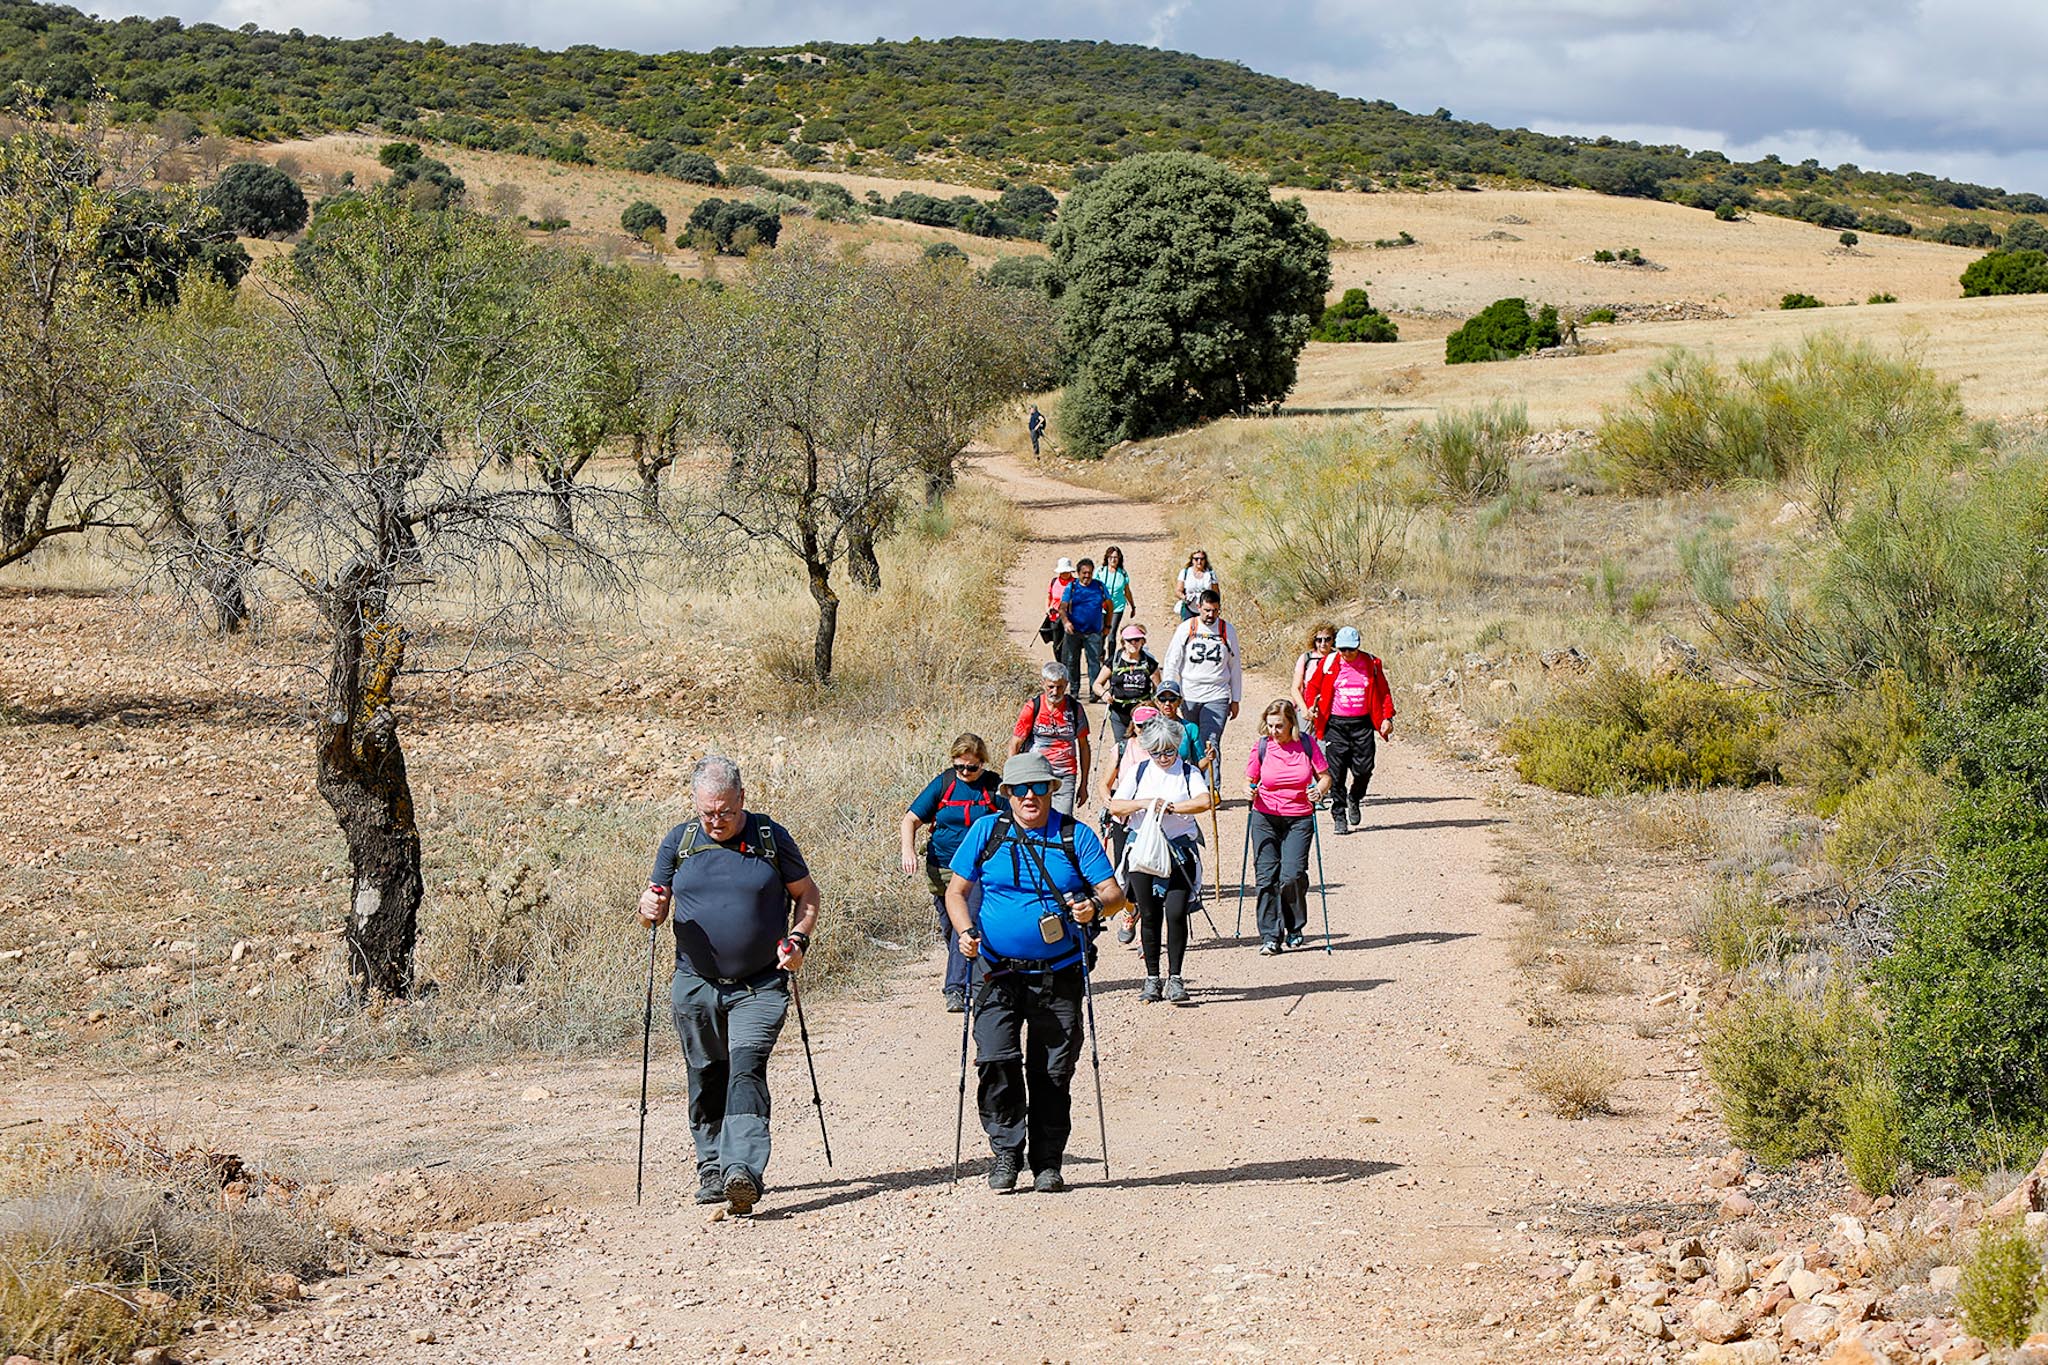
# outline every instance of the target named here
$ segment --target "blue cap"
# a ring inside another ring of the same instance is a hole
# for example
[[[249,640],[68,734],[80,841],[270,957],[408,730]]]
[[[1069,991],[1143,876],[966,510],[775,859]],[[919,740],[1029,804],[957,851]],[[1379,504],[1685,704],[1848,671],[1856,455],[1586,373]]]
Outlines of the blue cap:
[[[1354,627],[1346,626],[1339,629],[1336,637],[1335,644],[1338,649],[1355,649],[1361,647],[1361,637],[1359,631]]]

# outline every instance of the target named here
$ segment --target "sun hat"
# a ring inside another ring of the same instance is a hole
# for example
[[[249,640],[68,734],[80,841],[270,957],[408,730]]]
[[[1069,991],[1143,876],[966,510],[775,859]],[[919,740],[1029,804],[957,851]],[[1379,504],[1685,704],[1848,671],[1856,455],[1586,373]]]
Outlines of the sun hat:
[[[1071,573],[1076,570],[1072,560],[1067,557],[1061,557],[1056,563],[1056,573]]]
[[[1035,782],[1050,782],[1054,791],[1060,790],[1061,779],[1054,774],[1047,759],[1041,754],[1027,752],[1010,757],[1004,765],[999,790],[1005,796],[1009,795],[1013,786]]]
[[[1179,699],[1182,695],[1181,688],[1176,682],[1166,681],[1156,690],[1156,696],[1162,700],[1170,698]]]
[[[1147,638],[1147,633],[1144,627],[1138,624],[1132,624],[1123,628],[1120,638],[1124,640],[1143,640]]]
[[[1161,713],[1157,708],[1148,705],[1135,708],[1131,718],[1133,725],[1139,725],[1145,722],[1158,717]]]
[[[1335,644],[1338,649],[1356,649],[1361,647],[1361,637],[1359,631],[1354,627],[1346,626],[1339,629],[1336,637]]]

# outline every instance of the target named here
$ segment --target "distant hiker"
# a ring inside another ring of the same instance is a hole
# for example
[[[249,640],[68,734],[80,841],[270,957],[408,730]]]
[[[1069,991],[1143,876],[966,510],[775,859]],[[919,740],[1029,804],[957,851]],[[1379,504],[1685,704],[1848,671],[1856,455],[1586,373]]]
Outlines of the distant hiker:
[[[1059,608],[1062,625],[1065,631],[1064,644],[1070,690],[1079,698],[1085,685],[1089,703],[1099,702],[1095,679],[1103,664],[1105,632],[1110,612],[1108,593],[1094,577],[1094,560],[1083,557],[1075,567],[1075,578],[1064,588]]]
[[[1212,809],[1215,799],[1201,773],[1181,758],[1182,727],[1165,716],[1146,720],[1138,736],[1147,756],[1124,771],[1109,805],[1110,813],[1126,820],[1130,828],[1121,870],[1138,913],[1146,976],[1138,995],[1141,1004],[1164,1000],[1177,1005],[1192,1004],[1181,974],[1188,938],[1188,924],[1202,881],[1199,825],[1195,817]],[[1167,842],[1169,864],[1164,873],[1130,865],[1147,826],[1156,819]],[[1162,930],[1166,949],[1165,976],[1160,973]]]
[[[1292,675],[1292,695],[1307,720],[1303,728],[1320,730],[1311,696],[1319,669],[1335,667],[1337,661],[1334,643],[1336,628],[1333,623],[1319,623],[1312,627],[1306,646],[1295,662]]]
[[[1235,632],[1221,616],[1220,593],[1212,587],[1201,591],[1198,615],[1180,624],[1164,657],[1164,679],[1175,684],[1183,699],[1183,709],[1199,729],[1203,754],[1212,741],[1221,750],[1221,737],[1227,721],[1237,717],[1242,693],[1242,662]]]
[[[1065,628],[1062,615],[1061,605],[1067,589],[1075,580],[1075,566],[1069,557],[1061,557],[1057,562],[1054,576],[1048,586],[1048,603],[1046,616],[1039,627],[1040,638],[1051,646],[1053,659],[1065,660]]]
[[[1119,749],[1128,737],[1133,710],[1153,697],[1160,682],[1160,663],[1146,648],[1147,634],[1144,625],[1134,623],[1124,627],[1117,651],[1104,665],[1094,687],[1107,693],[1111,735]]]
[[[697,1203],[729,1203],[733,1213],[748,1214],[762,1194],[770,1153],[768,1063],[789,1006],[789,975],[801,967],[819,916],[820,892],[794,839],[774,819],[746,810],[740,771],[731,760],[713,755],[694,766],[691,788],[696,817],[670,830],[658,849],[650,882],[639,901],[639,919],[651,927],[673,916],[677,964],[671,987],[672,1014],[688,1067],[688,1110],[698,1173]]]
[[[988,1183],[996,1191],[1012,1191],[1027,1161],[1038,1193],[1063,1190],[1063,1157],[1071,1129],[1071,1082],[1081,1053],[1085,958],[1089,948],[1083,927],[1122,907],[1125,899],[1095,832],[1055,811],[1052,799],[1062,781],[1040,753],[1010,757],[1001,776],[1007,811],[975,822],[954,856],[946,906],[966,956],[975,963],[972,1025],[978,1074],[977,1109],[993,1153]]]
[[[1125,563],[1123,551],[1116,545],[1110,545],[1105,549],[1095,576],[1109,594],[1112,614],[1105,639],[1113,642],[1117,639],[1125,621],[1134,616],[1136,610],[1135,593]]]
[[[915,877],[921,864],[914,845],[919,828],[931,829],[921,865],[931,891],[938,927],[947,945],[947,963],[942,989],[948,1012],[957,1013],[966,1009],[969,969],[945,909],[945,894],[950,881],[949,863],[967,831],[978,818],[1000,812],[998,775],[988,767],[989,756],[984,740],[974,733],[963,733],[952,742],[950,766],[933,778],[910,804],[901,821],[901,866],[905,877]]]
[[[1055,774],[1064,780],[1053,798],[1054,809],[1069,816],[1077,803],[1085,804],[1087,797],[1085,782],[1091,759],[1088,715],[1079,700],[1068,692],[1068,672],[1063,664],[1048,662],[1041,668],[1042,688],[1020,709],[1008,754],[1015,756],[1030,751],[1043,756]]]
[[[1271,955],[1303,944],[1307,914],[1308,864],[1314,804],[1328,791],[1331,780],[1327,761],[1314,736],[1301,730],[1296,704],[1283,698],[1271,702],[1263,713],[1263,732],[1254,745],[1245,770],[1253,801],[1247,830],[1255,856],[1260,955]]]
[[[1027,428],[1034,456],[1040,454],[1040,443],[1047,426],[1047,420],[1036,406],[1031,405],[1027,417]]]
[[[1335,641],[1338,657],[1336,665],[1318,673],[1311,703],[1323,719],[1325,751],[1333,778],[1331,811],[1337,835],[1362,827],[1362,806],[1375,766],[1376,738],[1389,738],[1395,708],[1381,660],[1362,650],[1359,630],[1348,626],[1338,630]]]
[[[1178,574],[1176,581],[1180,599],[1178,611],[1181,620],[1187,620],[1198,614],[1202,592],[1217,589],[1220,598],[1220,578],[1211,565],[1205,550],[1195,549],[1190,555],[1186,564]]]

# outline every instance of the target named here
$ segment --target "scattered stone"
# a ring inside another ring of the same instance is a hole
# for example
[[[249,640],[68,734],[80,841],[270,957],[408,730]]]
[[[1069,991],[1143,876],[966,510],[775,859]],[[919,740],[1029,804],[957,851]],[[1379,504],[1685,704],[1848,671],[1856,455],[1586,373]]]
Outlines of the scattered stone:
[[[1748,1288],[1752,1282],[1752,1275],[1747,1261],[1731,1248],[1724,1247],[1717,1253],[1714,1263],[1714,1273],[1717,1285],[1725,1294],[1737,1294]]]
[[[1928,1282],[1930,1289],[1939,1294],[1953,1294],[1960,1288],[1961,1266],[1939,1266],[1930,1273]]]
[[[1793,1272],[1786,1281],[1793,1294],[1794,1298],[1803,1302],[1839,1288],[1841,1283],[1835,1276],[1822,1271],[1813,1271],[1802,1268]]]
[[[1816,1303],[1797,1303],[1781,1319],[1781,1330],[1785,1338],[1806,1345],[1821,1345],[1833,1339],[1839,1333],[1839,1316],[1835,1308]]]
[[[1690,1284],[1706,1277],[1713,1272],[1711,1263],[1703,1257],[1690,1257],[1678,1262],[1673,1268],[1680,1281]]]
[[[1675,1266],[1686,1260],[1706,1257],[1706,1247],[1697,1237],[1686,1237],[1673,1244],[1669,1251],[1669,1260]]]
[[[1547,650],[1540,653],[1539,662],[1544,669],[1573,673],[1583,672],[1591,668],[1592,660],[1575,645],[1562,650]]]
[[[410,1334],[410,1341],[415,1344],[432,1344],[436,1342],[437,1335],[434,1329],[428,1327],[414,1328]]]
[[[1628,1318],[1629,1324],[1634,1330],[1654,1340],[1669,1340],[1672,1334],[1661,1313],[1652,1307],[1639,1304],[1630,1309]]]
[[[1619,1284],[1619,1277],[1606,1269],[1596,1260],[1584,1260],[1576,1266],[1566,1282],[1568,1289],[1580,1293],[1613,1287]]]
[[[148,1346],[137,1349],[129,1358],[132,1365],[175,1365],[175,1358],[168,1349],[160,1346]]]
[[[535,1085],[527,1088],[522,1092],[521,1098],[524,1103],[536,1103],[552,1098],[552,1093],[542,1086]]]
[[[1720,1203],[1719,1210],[1723,1218],[1732,1221],[1740,1220],[1754,1215],[1758,1209],[1755,1201],[1741,1191],[1731,1191],[1724,1195]]]
[[[1780,1355],[1777,1344],[1764,1341],[1741,1341],[1725,1344],[1704,1344],[1685,1357],[1686,1365],[1777,1365]]]
[[[263,1287],[267,1297],[280,1301],[295,1301],[303,1298],[303,1287],[301,1281],[295,1276],[287,1272],[276,1272],[265,1277]]]
[[[1745,1334],[1746,1328],[1744,1321],[1725,1305],[1715,1299],[1704,1299],[1695,1305],[1690,1316],[1692,1330],[1702,1341],[1716,1344],[1729,1342]]]

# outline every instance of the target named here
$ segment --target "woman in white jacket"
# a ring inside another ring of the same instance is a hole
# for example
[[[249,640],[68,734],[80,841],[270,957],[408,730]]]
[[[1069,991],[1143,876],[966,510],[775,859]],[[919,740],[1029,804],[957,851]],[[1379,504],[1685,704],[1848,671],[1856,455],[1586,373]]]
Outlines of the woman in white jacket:
[[[1141,725],[1137,735],[1147,757],[1122,773],[1108,807],[1110,816],[1129,820],[1122,876],[1139,913],[1141,941],[1147,974],[1138,998],[1145,1004],[1164,1000],[1180,1006],[1192,1003],[1180,973],[1189,935],[1188,922],[1202,879],[1197,816],[1209,811],[1216,800],[1201,772],[1181,759],[1182,725],[1157,716]],[[1156,819],[1169,844],[1171,869],[1164,877],[1129,868],[1131,854],[1149,823]],[[1166,951],[1166,973],[1162,982],[1160,954],[1163,933]]]

